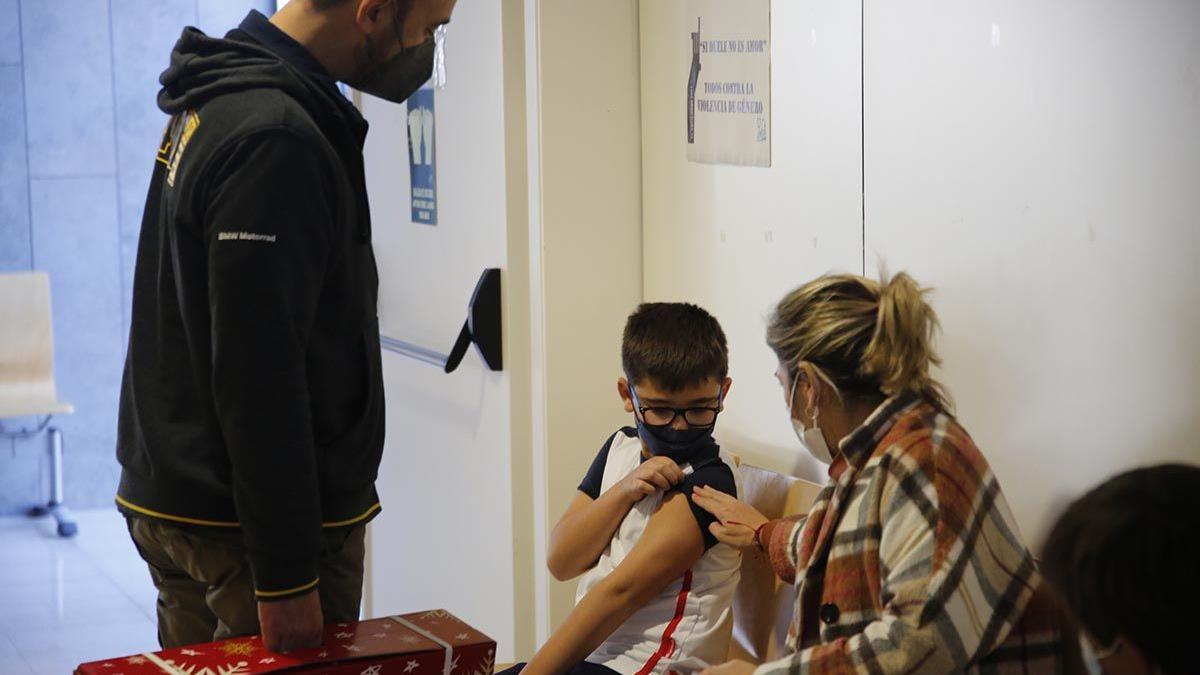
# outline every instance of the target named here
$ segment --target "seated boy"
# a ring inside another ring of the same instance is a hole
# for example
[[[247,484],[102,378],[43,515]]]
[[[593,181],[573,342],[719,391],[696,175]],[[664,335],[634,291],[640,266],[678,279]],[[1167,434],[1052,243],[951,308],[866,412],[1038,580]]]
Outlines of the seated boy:
[[[708,529],[714,517],[691,502],[691,488],[701,484],[737,496],[739,475],[732,458],[718,447],[711,436],[730,386],[726,338],[717,321],[700,307],[678,303],[643,304],[628,320],[623,337],[622,360],[626,376],[616,383],[626,411],[633,414],[636,428],[623,428],[607,439],[580,485],[579,492],[551,534],[548,567],[562,581],[581,575],[576,607],[525,667],[522,675],[601,674],[640,675],[693,672],[725,660],[730,634],[732,597],[739,578],[740,554],[725,544],[719,544]]]

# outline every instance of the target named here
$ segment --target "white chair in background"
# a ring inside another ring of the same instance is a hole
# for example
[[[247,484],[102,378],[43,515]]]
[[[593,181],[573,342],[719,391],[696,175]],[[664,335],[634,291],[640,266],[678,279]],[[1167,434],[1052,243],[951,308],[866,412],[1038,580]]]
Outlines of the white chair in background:
[[[760,663],[781,658],[786,652],[786,638],[795,607],[796,587],[779,579],[766,556],[756,552],[748,552],[742,556],[741,574],[733,603],[733,629],[728,658]],[[790,515],[807,513],[821,490],[821,485],[743,463],[740,470],[744,494],[740,498],[754,507],[765,516],[772,519]]]
[[[54,377],[54,353],[49,276],[43,272],[0,274],[0,436],[12,439],[33,437],[47,431],[51,464],[51,494],[48,504],[31,509],[31,515],[52,514],[57,522],[59,535],[65,537],[76,535],[77,526],[63,502],[62,434],[59,429],[49,426],[54,415],[74,413],[74,408],[69,402],[58,400]],[[31,428],[7,429],[4,420],[35,418],[38,422]]]

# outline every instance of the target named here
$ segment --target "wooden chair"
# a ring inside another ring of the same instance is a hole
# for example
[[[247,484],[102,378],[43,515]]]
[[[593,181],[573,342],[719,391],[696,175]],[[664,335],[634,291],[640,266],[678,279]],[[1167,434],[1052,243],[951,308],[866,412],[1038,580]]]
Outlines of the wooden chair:
[[[69,537],[77,533],[77,526],[63,502],[62,434],[58,428],[49,426],[54,414],[70,414],[75,410],[71,404],[58,398],[54,378],[54,353],[49,276],[42,272],[0,274],[0,423],[7,419],[34,418],[36,422],[32,428],[9,429],[0,424],[0,436],[11,438],[27,438],[47,432],[51,465],[51,494],[47,504],[31,509],[31,515],[40,516],[48,513],[56,517],[59,536]]]
[[[740,581],[734,596],[733,607],[734,622],[728,658],[760,663],[781,657],[786,651],[786,639],[794,608],[796,589],[778,578],[765,555],[747,552],[743,556]],[[740,470],[745,501],[769,518],[807,513],[821,489],[820,485],[750,465],[741,465]]]

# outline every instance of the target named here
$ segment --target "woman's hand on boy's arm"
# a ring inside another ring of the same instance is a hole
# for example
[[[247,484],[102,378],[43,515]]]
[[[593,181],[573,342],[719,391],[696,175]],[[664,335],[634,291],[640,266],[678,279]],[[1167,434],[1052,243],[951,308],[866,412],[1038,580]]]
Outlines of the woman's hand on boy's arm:
[[[708,528],[718,541],[740,549],[750,548],[760,543],[755,541],[757,529],[769,520],[753,507],[724,492],[703,486],[697,486],[693,491],[692,496],[693,502],[715,516],[717,520]]]
[[[697,562],[705,551],[702,534],[684,494],[678,492],[666,495],[659,511],[651,517],[641,537],[628,555],[612,573],[600,582],[585,596],[528,664],[522,675],[561,675],[590,654],[635,612],[679,578]]]

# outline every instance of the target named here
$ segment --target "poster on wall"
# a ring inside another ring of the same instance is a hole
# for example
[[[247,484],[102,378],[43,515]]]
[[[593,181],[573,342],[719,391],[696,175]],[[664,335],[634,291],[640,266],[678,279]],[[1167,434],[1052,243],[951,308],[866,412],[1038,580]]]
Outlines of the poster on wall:
[[[407,113],[411,196],[411,221],[417,224],[437,225],[436,166],[434,88],[426,86],[413,93],[407,101]]]
[[[683,44],[690,46],[691,57],[687,81],[686,113],[687,155],[689,162],[769,167],[771,163],[770,80],[770,0],[687,0],[687,21],[685,28],[691,39]]]

